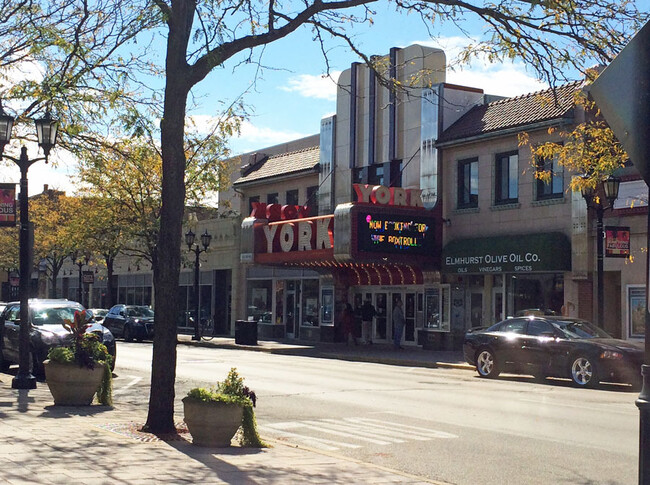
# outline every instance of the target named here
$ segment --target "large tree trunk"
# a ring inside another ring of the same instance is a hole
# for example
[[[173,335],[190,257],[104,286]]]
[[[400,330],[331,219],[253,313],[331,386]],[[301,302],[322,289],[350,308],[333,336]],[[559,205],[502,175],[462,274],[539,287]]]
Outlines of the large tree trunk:
[[[174,410],[177,332],[176,323],[179,274],[180,270],[180,251],[185,194],[185,174],[184,129],[186,102],[190,87],[188,80],[188,67],[185,56],[193,19],[195,4],[190,0],[172,2],[171,14],[168,19],[169,35],[167,44],[166,79],[163,119],[161,123],[162,173],[162,203],[157,251],[153,260],[156,322],[153,349],[152,376],[148,415],[146,428],[153,432],[170,432],[174,430]]]

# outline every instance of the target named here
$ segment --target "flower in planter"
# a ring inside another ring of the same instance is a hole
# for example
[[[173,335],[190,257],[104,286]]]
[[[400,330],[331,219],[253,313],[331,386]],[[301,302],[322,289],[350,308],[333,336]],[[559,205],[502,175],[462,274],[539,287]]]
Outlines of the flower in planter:
[[[86,329],[90,326],[91,315],[85,310],[75,312],[73,320],[65,320],[63,325],[72,335],[73,339],[71,345],[67,347],[53,347],[48,353],[48,359],[53,362],[64,364],[73,364],[93,370],[97,364],[104,366],[104,376],[100,387],[97,392],[100,403],[106,405],[112,405],[112,374],[110,365],[112,358],[106,346],[99,341],[99,337],[92,333],[86,333]]]
[[[256,395],[253,391],[243,384],[244,379],[238,375],[236,368],[231,368],[225,380],[217,383],[213,389],[197,388],[191,389],[188,393],[188,397],[206,402],[221,402],[237,404],[243,406],[243,412],[241,428],[242,432],[239,436],[240,446],[249,447],[258,447],[260,448],[269,446],[260,438],[257,429],[254,408],[257,400]]]

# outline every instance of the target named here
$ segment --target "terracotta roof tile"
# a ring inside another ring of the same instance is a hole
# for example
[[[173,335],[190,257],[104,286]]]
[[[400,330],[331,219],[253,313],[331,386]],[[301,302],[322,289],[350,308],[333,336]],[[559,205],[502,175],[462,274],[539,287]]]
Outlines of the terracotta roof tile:
[[[511,128],[572,116],[575,102],[574,95],[581,88],[582,82],[574,82],[556,88],[532,93],[516,97],[504,99],[487,104],[475,106],[441,134],[437,143],[448,142],[454,140],[459,140]]]
[[[314,171],[319,164],[320,148],[318,146],[271,156],[257,164],[257,165],[248,169],[244,166],[245,174],[234,182],[235,185],[281,176],[308,171]]]

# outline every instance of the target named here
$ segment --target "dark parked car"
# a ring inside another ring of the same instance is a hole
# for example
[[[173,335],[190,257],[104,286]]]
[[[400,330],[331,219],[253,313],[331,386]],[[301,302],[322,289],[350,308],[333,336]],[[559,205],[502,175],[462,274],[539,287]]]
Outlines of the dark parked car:
[[[92,312],[94,319],[94,321],[101,324],[108,311],[107,309],[99,308],[93,308],[88,310]]]
[[[541,379],[547,377],[569,377],[578,387],[595,387],[601,381],[629,383],[638,386],[641,381],[640,369],[643,362],[644,346],[640,343],[613,338],[599,328],[584,320],[558,316],[529,316],[507,319],[488,328],[472,329],[466,333],[463,348],[465,361],[475,365],[480,376],[492,378],[503,372],[529,374]]]
[[[122,337],[126,341],[152,339],[154,334],[154,311],[148,306],[118,304],[112,307],[104,318],[103,323],[116,337]]]
[[[71,334],[62,326],[64,320],[73,320],[75,312],[83,310],[83,306],[76,302],[63,299],[29,299],[30,329],[30,360],[32,364],[32,373],[38,377],[44,376],[43,362],[47,357],[49,349],[53,347],[70,345],[72,339]],[[13,302],[8,304],[0,315],[0,332],[2,336],[0,348],[0,370],[6,371],[11,363],[19,363],[19,357],[20,302]],[[86,329],[86,333],[95,333],[106,346],[113,357],[113,368],[115,364],[116,349],[115,339],[108,329],[96,322]]]

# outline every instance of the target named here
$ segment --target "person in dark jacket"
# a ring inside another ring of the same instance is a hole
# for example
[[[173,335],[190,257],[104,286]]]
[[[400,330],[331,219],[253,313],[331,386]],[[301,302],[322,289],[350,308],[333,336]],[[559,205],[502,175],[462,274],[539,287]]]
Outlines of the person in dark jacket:
[[[362,342],[366,344],[372,344],[372,335],[371,337],[373,319],[376,314],[376,310],[372,304],[370,296],[368,297],[364,303],[361,309],[362,323]]]

